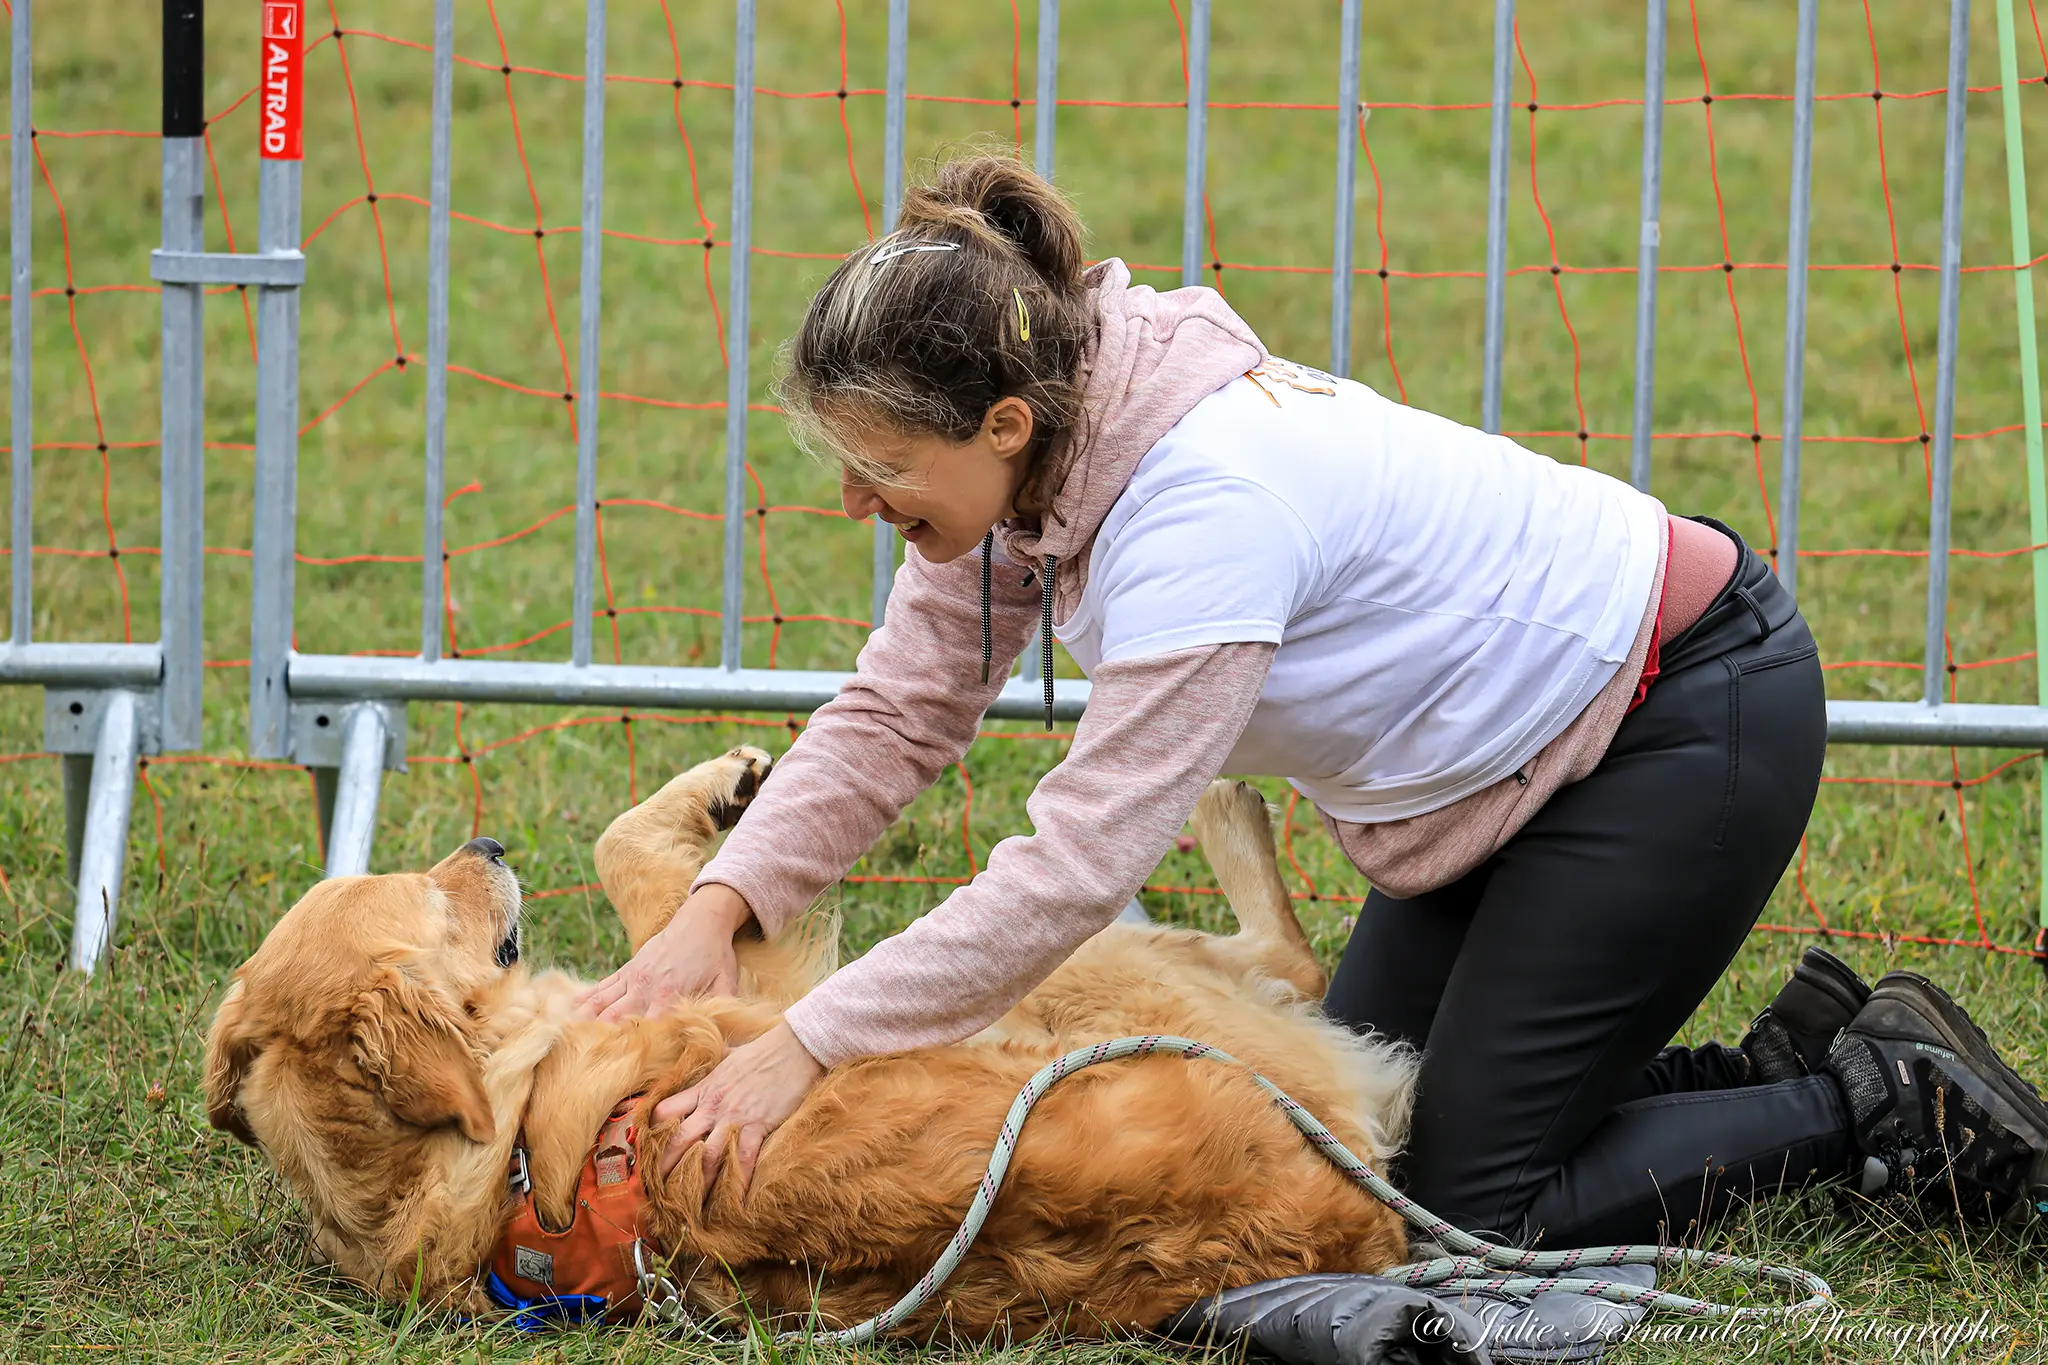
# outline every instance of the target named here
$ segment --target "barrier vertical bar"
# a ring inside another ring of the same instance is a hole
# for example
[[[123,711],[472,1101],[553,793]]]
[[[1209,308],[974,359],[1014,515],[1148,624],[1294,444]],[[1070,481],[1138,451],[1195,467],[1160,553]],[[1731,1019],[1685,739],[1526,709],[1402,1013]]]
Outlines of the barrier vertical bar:
[[[256,758],[287,758],[290,746],[287,668],[292,645],[296,493],[299,292],[297,287],[259,286],[257,307],[258,343],[253,518],[249,749]],[[300,231],[303,0],[265,0],[262,9],[259,127],[260,167],[259,250],[266,254],[298,251]]]
[[[425,481],[423,510],[421,660],[432,664],[441,657],[443,630],[445,451],[449,330],[452,82],[453,68],[453,0],[435,0],[431,121],[427,343],[425,383]]]
[[[734,134],[728,330],[727,432],[721,666],[731,671],[741,667],[744,521],[746,509],[746,450],[749,380],[748,336],[752,191],[755,0],[737,0],[734,70]]]
[[[1330,371],[1339,377],[1349,375],[1353,281],[1356,172],[1359,108],[1360,0],[1343,0],[1340,10],[1340,60],[1337,120],[1338,132],[1333,259]]]
[[[1658,257],[1667,0],[1647,0],[1644,116],[1642,149],[1633,420],[1632,427],[1631,484],[1646,492],[1650,484]]]
[[[201,285],[164,283],[161,292],[161,497],[160,620],[164,670],[160,696],[160,742],[166,750],[191,750],[201,745],[203,662],[203,294]],[[164,0],[162,47],[161,242],[164,251],[203,252],[204,174],[203,0]]]
[[[10,209],[11,438],[10,631],[12,644],[25,647],[30,641],[32,624],[33,476],[31,262],[33,142],[32,137],[32,0],[15,0],[11,22]]]
[[[885,232],[894,229],[901,205],[904,181],[907,87],[907,33],[909,0],[890,0],[888,23],[885,87],[885,118],[883,200]],[[871,602],[871,630],[883,624],[887,600],[896,567],[894,528],[877,516],[873,530]]]
[[[1928,585],[1923,700],[1931,706],[1944,701],[1947,662],[1945,640],[1959,310],[1959,299],[1970,4],[1968,0],[1952,0],[1944,155],[1935,413],[1933,433]]]
[[[1040,0],[1040,24],[1038,33],[1034,165],[1039,174],[1051,178],[1055,173],[1059,0]],[[1017,661],[1013,675],[1034,680],[1041,675],[1041,640],[1035,631]]]
[[[1510,112],[1515,15],[1514,0],[1495,0],[1494,17],[1491,120],[1489,153],[1488,229],[1486,262],[1481,425],[1484,431],[1497,434],[1501,428],[1504,339],[1504,300],[1508,189],[1510,162]]]
[[[2048,476],[2044,476],[2044,460],[2038,347],[2016,44],[2012,0],[1998,0],[1997,13],[2002,107],[2007,178],[2029,502],[2030,539],[2037,548],[2048,542]],[[2037,642],[2037,704],[2048,705],[2048,639],[2048,550],[2036,548],[2032,555],[2035,627]],[[2034,950],[2048,971],[2048,881],[2041,882]],[[2043,765],[2040,778],[2042,801],[2038,870],[2048,873],[2048,765]]]
[[[579,667],[590,665],[596,546],[596,473],[599,391],[606,18],[606,0],[586,0],[586,20],[583,121],[579,349],[575,559],[573,592],[572,663]]]
[[[1800,0],[1798,12],[1788,253],[1781,466],[1776,555],[1778,576],[1787,593],[1796,593],[1803,419],[1803,394],[1811,207],[1811,174],[1818,0]]]
[[[1034,153],[1034,165],[1038,174],[1049,179],[1054,176],[1056,159],[1058,46],[1060,8],[1058,0],[1040,0],[1037,36]]]
[[[1200,285],[1204,250],[1204,210],[1210,33],[1210,0],[1192,0],[1188,22],[1187,45],[1187,124],[1185,148],[1182,263],[1182,285]]]
[[[2008,180],[2008,191],[2029,498],[2030,541],[2038,547],[2048,543],[2048,476],[2044,476],[2042,413],[2032,263],[2016,43],[2012,0],[1997,0],[2002,107]],[[2048,648],[2048,550],[2036,549],[2032,555],[2037,661],[2037,703],[2048,707],[2048,666],[2040,662]],[[2048,882],[2040,884],[2036,953],[2048,947]],[[2043,800],[2039,868],[2048,870],[2048,799]],[[2041,765],[2042,795],[2048,798],[2048,765]]]

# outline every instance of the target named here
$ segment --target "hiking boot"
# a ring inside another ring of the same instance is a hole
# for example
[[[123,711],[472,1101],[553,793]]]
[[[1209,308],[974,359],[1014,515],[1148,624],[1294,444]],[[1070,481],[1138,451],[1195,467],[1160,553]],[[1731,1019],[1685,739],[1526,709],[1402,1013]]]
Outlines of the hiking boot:
[[[1738,1047],[1751,1059],[1750,1084],[1767,1084],[1818,1073],[1839,1032],[1850,1023],[1870,996],[1870,988],[1852,969],[1821,947],[1809,947],[1774,1000],[1757,1015]]]
[[[1971,1223],[2017,1223],[2048,1214],[2048,1108],[2036,1090],[1999,1058],[1982,1031],[1944,991],[1918,974],[1898,970],[1884,975],[1827,1057],[1823,1069],[1838,1081],[1851,1114],[1852,1182],[1865,1196],[1911,1201],[1925,1215],[1943,1222],[1955,1215]]]

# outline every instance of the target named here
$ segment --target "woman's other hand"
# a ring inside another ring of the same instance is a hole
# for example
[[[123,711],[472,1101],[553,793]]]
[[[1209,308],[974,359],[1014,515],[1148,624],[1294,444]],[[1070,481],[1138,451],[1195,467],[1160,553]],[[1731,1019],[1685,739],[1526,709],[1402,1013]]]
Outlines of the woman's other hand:
[[[785,1022],[779,1022],[771,1031],[732,1050],[701,1082],[658,1103],[652,1112],[656,1123],[680,1120],[680,1126],[667,1143],[659,1163],[666,1176],[693,1144],[704,1142],[704,1189],[708,1194],[730,1147],[742,1195],[749,1185],[762,1144],[800,1105],[825,1072]]]
[[[602,1020],[657,1013],[678,1000],[699,995],[729,995],[737,993],[738,967],[733,945],[734,933],[753,915],[750,906],[736,890],[722,884],[710,883],[688,897],[665,928],[646,941],[629,962],[579,996],[577,1005]]]

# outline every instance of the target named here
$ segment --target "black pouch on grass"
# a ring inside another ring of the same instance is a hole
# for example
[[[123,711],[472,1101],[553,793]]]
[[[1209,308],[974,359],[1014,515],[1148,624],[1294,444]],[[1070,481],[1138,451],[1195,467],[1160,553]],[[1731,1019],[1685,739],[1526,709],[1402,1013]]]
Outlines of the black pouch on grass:
[[[1551,1291],[1524,1301],[1482,1292],[1434,1294],[1376,1276],[1322,1273],[1267,1281],[1213,1295],[1184,1310],[1159,1330],[1173,1339],[1201,1344],[1222,1344],[1240,1341],[1289,1365],[1491,1365],[1495,1362],[1554,1361],[1590,1365],[1633,1326],[1645,1310],[1562,1291]],[[1656,1280],[1654,1266],[1623,1266],[1583,1272],[1619,1283],[1652,1286]]]

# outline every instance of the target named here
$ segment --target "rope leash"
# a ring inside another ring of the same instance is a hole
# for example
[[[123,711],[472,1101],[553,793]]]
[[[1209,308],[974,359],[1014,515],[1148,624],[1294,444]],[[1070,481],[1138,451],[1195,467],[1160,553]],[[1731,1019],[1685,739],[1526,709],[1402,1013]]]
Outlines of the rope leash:
[[[1256,1070],[1243,1068],[1273,1098],[1294,1126],[1348,1178],[1455,1254],[1389,1270],[1383,1277],[1410,1287],[1493,1291],[1524,1297],[1556,1289],[1648,1309],[1681,1312],[1692,1316],[1739,1318],[1797,1314],[1832,1303],[1832,1290],[1820,1276],[1796,1267],[1781,1267],[1725,1253],[1647,1243],[1536,1252],[1491,1243],[1451,1226],[1393,1188],[1347,1148],[1313,1115]],[[1126,1057],[1167,1054],[1244,1066],[1239,1060],[1205,1043],[1172,1035],[1128,1036],[1067,1053],[1039,1071],[1026,1083],[1007,1113],[967,1215],[946,1250],[908,1293],[880,1314],[850,1328],[815,1333],[785,1332],[778,1340],[850,1345],[869,1343],[922,1308],[953,1274],[980,1232],[1005,1177],[1018,1137],[1031,1110],[1054,1084],[1083,1068]],[[1791,1305],[1736,1306],[1601,1279],[1537,1273],[1638,1264],[1696,1265],[1712,1270],[1746,1273],[1807,1295]],[[688,1316],[675,1285],[643,1262],[635,1249],[642,1297],[649,1313],[705,1336],[705,1329]]]

